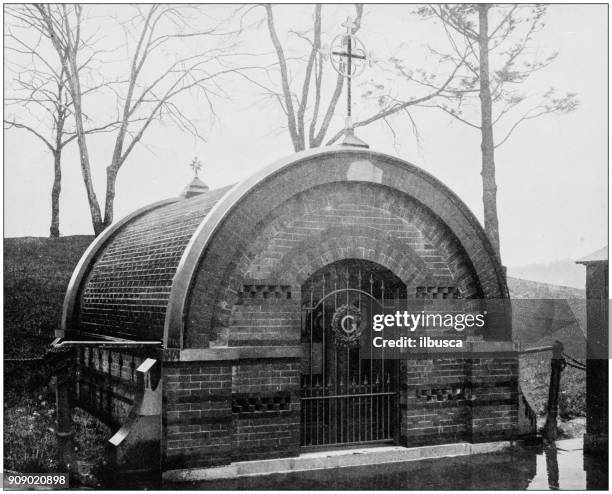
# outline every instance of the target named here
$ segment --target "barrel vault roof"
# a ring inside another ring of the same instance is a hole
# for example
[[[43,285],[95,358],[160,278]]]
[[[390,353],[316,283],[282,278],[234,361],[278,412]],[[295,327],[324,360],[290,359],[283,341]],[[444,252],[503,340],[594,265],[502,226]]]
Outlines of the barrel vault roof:
[[[419,168],[396,158],[370,150],[345,147],[328,147],[300,152],[271,164],[236,185],[206,192],[191,198],[166,200],[139,210],[116,223],[100,234],[82,257],[73,274],[65,298],[61,330],[56,334],[61,337],[69,330],[136,340],[162,340],[173,347],[178,345],[190,285],[206,247],[231,211],[252,191],[258,188],[278,174],[307,163],[313,159],[350,155],[360,158],[364,156],[389,161],[441,191],[455,210],[468,231],[475,231],[485,249],[492,252],[482,228],[475,217],[454,193],[439,181]],[[500,268],[494,254],[488,253],[494,262],[496,276],[505,287]]]
[[[178,200],[154,207],[119,226],[102,245],[91,261],[77,295],[76,308],[73,324],[80,330],[92,333],[131,339],[157,340],[162,338],[165,312],[174,276],[184,251],[195,230],[215,204],[231,187],[224,187],[187,199]]]

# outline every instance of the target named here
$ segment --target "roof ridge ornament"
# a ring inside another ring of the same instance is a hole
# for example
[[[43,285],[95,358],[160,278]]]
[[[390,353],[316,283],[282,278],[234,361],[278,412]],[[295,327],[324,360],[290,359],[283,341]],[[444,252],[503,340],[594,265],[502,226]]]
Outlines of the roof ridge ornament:
[[[347,113],[345,121],[344,138],[341,145],[369,148],[369,145],[362,140],[355,136],[353,120],[352,119],[352,79],[361,74],[365,68],[366,63],[371,66],[372,54],[366,54],[365,44],[354,34],[357,27],[350,16],[342,25],[346,29],[346,33],[337,35],[332,41],[329,50],[329,54],[324,53],[324,57],[329,56],[332,66],[336,72],[346,80],[347,84]]]
[[[195,156],[194,159],[190,162],[189,166],[194,172],[194,177],[190,183],[186,186],[181,195],[181,196],[185,198],[189,198],[206,192],[210,189],[199,177],[199,171],[202,170],[203,166],[200,160]]]

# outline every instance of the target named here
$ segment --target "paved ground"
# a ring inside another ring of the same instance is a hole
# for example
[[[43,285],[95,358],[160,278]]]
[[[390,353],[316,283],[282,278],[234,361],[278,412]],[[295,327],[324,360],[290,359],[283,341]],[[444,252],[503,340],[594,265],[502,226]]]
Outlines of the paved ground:
[[[247,477],[230,480],[205,481],[177,484],[164,484],[163,488],[215,490],[414,490],[525,490],[561,489],[565,490],[608,489],[608,464],[606,458],[584,456],[582,450],[582,438],[557,441],[556,447],[518,447],[502,452],[467,456],[359,467],[354,467],[254,477]]]

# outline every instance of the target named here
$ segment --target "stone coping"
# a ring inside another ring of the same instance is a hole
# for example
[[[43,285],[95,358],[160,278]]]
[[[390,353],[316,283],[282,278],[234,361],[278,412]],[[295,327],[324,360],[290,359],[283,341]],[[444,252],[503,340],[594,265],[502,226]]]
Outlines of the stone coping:
[[[458,443],[407,448],[398,446],[386,446],[304,453],[297,457],[236,462],[223,466],[208,468],[179,469],[163,472],[162,477],[164,482],[173,482],[230,479],[253,476],[288,473],[294,472],[402,462],[496,452],[517,444],[517,441],[498,441],[494,442],[472,444],[468,443]]]
[[[293,346],[264,346],[258,347],[254,346],[236,347],[214,347],[199,349],[168,349],[164,350],[163,360],[188,362],[232,360],[267,358],[302,358],[303,350],[301,346],[295,345]],[[510,341],[478,341],[474,342],[466,342],[466,347],[459,352],[452,349],[431,351],[423,353],[411,353],[412,358],[440,358],[443,354],[447,359],[451,353],[454,358],[477,358],[502,354],[511,354],[517,352],[517,347]]]

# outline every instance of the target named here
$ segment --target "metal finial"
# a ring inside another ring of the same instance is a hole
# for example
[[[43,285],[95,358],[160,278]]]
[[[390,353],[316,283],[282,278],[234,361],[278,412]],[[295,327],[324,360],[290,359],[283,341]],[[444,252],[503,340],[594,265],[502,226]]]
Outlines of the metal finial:
[[[347,34],[352,34],[353,30],[357,27],[356,26],[352,18],[353,17],[348,16],[345,22],[342,24],[341,25],[347,29]]]
[[[203,166],[200,160],[196,157],[194,157],[194,158],[189,165],[192,169],[194,171],[195,177],[198,177],[198,173],[202,168]]]
[[[370,62],[371,57],[367,55],[364,44],[353,34],[357,26],[350,17],[341,25],[346,28],[346,33],[340,34],[333,39],[329,52],[331,63],[335,71],[341,76],[346,79],[347,85],[347,115],[345,125],[345,138],[342,144],[360,147],[369,147],[366,143],[362,141],[354,135],[354,129],[352,119],[352,79],[356,77],[364,70],[366,63]]]

